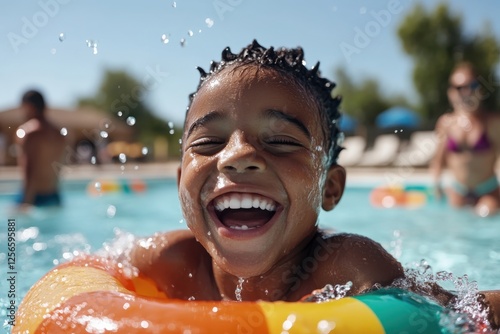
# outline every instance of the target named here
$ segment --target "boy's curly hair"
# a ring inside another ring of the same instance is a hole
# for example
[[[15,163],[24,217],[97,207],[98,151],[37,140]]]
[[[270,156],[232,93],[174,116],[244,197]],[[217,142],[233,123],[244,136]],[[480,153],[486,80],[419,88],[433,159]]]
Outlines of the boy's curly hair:
[[[249,65],[255,65],[260,67],[274,70],[287,76],[313,96],[313,99],[316,103],[322,122],[322,127],[327,147],[330,166],[336,163],[339,154],[342,149],[341,144],[343,138],[343,134],[340,130],[338,124],[341,115],[339,110],[340,96],[332,97],[332,91],[336,85],[334,82],[320,76],[319,67],[319,62],[311,69],[305,68],[304,53],[302,47],[292,48],[280,48],[275,50],[273,47],[267,48],[263,47],[255,39],[251,44],[241,50],[239,54],[233,54],[228,46],[222,52],[222,57],[220,62],[212,61],[208,73],[200,67],[197,68],[201,76],[196,92],[189,95],[189,105],[186,112],[189,112],[190,107],[194,97],[199,90],[208,79],[230,65],[235,67],[239,67]]]

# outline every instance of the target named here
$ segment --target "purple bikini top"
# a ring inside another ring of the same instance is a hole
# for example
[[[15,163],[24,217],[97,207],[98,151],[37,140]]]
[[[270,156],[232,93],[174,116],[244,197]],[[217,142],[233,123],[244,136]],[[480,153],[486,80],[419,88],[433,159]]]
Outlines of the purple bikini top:
[[[491,144],[488,137],[484,131],[483,133],[478,140],[474,146],[470,147],[466,147],[463,145],[459,145],[453,138],[449,137],[448,136],[447,145],[447,149],[450,151],[458,153],[461,152],[469,150],[469,151],[474,152],[479,152],[487,150],[491,148]]]

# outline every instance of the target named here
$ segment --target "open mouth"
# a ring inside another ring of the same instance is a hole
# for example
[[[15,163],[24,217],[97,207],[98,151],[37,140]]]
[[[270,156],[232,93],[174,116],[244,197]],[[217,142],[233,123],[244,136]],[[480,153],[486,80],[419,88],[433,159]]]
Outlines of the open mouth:
[[[216,198],[213,203],[217,217],[224,226],[234,230],[251,230],[259,228],[268,223],[276,213],[277,203],[269,198],[254,194],[231,193]]]

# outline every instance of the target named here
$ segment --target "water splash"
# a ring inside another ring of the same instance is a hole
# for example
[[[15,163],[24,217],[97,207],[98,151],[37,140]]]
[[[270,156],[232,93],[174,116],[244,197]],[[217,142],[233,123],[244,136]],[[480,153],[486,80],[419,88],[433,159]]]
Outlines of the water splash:
[[[456,297],[448,304],[441,319],[441,325],[453,333],[469,334],[476,333],[496,333],[491,331],[488,319],[488,310],[480,301],[481,299],[477,282],[469,280],[467,275],[458,277],[451,273],[445,271],[441,271],[434,274],[432,268],[424,259],[410,267],[405,269],[405,278],[396,280],[392,285],[394,287],[410,290],[434,300],[434,292],[436,285],[454,285],[452,291]]]
[[[242,284],[243,286],[244,280],[244,278],[240,278],[242,277],[238,278],[238,282],[235,289],[235,297],[237,301],[241,302],[242,300],[241,293],[243,289]]]
[[[352,287],[353,283],[350,281],[343,285],[342,284],[338,284],[334,286],[330,284],[325,285],[322,289],[314,290],[311,295],[304,300],[310,302],[314,302],[319,303],[328,301],[333,300],[337,300],[345,297]]]
[[[119,268],[122,269],[124,274],[128,277],[134,277],[138,275],[138,269],[131,264],[131,252],[134,247],[136,243],[136,237],[132,234],[121,230],[116,228],[114,231],[115,237],[111,242],[104,243],[102,248],[96,251],[96,255],[100,256],[108,260],[118,263]]]

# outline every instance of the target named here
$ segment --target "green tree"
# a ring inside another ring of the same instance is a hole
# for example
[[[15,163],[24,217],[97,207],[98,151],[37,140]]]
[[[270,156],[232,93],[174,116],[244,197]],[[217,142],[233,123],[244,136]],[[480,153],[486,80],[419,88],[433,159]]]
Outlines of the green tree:
[[[451,13],[447,5],[443,3],[437,6],[433,11],[427,11],[421,4],[417,4],[402,22],[398,30],[398,34],[405,52],[414,59],[413,81],[420,98],[419,112],[429,121],[434,122],[439,116],[450,108],[447,97],[447,91],[449,75],[455,65],[461,61],[469,61],[477,66],[480,81],[485,92],[483,104],[491,108],[495,108],[497,104],[499,93],[495,85],[494,70],[495,66],[498,61],[500,48],[498,42],[486,24],[482,32],[476,35],[467,34],[463,31],[461,15]]]
[[[395,105],[408,106],[406,99],[401,96],[386,97],[381,93],[378,81],[369,77],[359,83],[353,82],[347,73],[343,68],[338,68],[336,72],[335,76],[338,87],[333,93],[342,96],[341,110],[348,115],[352,116],[364,125],[371,126],[375,124],[376,117],[383,111]]]
[[[101,83],[94,96],[80,99],[77,104],[80,106],[91,106],[104,111],[108,114],[122,119],[134,128],[138,140],[145,145],[152,146],[157,138],[163,138],[168,142],[170,149],[169,155],[178,156],[179,141],[181,133],[181,129],[174,129],[172,124],[168,123],[154,114],[145,103],[147,92],[146,87],[140,82],[126,72],[119,70],[106,70]]]

